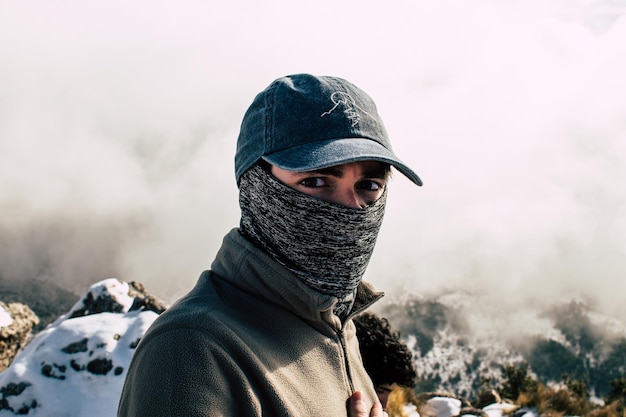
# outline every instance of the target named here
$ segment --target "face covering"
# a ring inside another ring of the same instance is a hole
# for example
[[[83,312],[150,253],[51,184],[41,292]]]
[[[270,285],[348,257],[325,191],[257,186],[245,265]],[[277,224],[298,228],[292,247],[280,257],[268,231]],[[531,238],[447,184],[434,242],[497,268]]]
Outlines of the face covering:
[[[373,204],[364,208],[352,208],[324,201],[295,190],[283,184],[259,165],[255,165],[241,177],[239,199],[242,213],[240,231],[292,272],[308,286],[324,294],[336,296],[340,301],[334,312],[344,319],[352,306],[354,295],[371,256],[384,215],[386,192]]]

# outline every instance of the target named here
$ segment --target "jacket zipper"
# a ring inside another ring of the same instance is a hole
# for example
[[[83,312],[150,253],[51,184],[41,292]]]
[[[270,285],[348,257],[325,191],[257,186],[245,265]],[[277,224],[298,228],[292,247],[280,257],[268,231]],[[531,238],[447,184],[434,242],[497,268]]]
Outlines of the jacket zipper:
[[[349,361],[348,352],[346,347],[345,340],[343,333],[343,330],[339,330],[335,333],[337,333],[340,343],[342,350],[347,376],[350,392],[347,394],[351,395],[354,391],[354,385],[351,373],[351,369]]]

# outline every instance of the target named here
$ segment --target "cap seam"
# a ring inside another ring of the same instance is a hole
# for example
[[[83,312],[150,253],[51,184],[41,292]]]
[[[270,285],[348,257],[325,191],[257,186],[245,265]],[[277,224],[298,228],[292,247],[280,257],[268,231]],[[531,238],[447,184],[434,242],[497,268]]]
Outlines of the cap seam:
[[[275,96],[277,88],[277,83],[275,83],[271,86],[270,90],[266,96],[265,126],[264,144],[264,148],[261,156],[267,154],[268,150],[273,148],[273,125],[274,117],[273,113],[275,108]]]

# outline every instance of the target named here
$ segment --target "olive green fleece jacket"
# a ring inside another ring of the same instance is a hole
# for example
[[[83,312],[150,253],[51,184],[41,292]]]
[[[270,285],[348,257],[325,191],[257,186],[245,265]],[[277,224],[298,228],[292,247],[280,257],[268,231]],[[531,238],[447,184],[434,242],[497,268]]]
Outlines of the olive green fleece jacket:
[[[363,390],[370,408],[376,398],[376,393],[362,364],[353,323],[349,319],[343,324],[332,312],[337,299],[313,290],[233,229],[225,238],[210,271],[203,272],[194,288],[160,316],[146,333],[137,347],[128,370],[119,405],[118,417],[283,416],[338,417],[347,416],[347,400],[354,390]],[[359,287],[351,316],[362,311],[383,296],[362,281]]]

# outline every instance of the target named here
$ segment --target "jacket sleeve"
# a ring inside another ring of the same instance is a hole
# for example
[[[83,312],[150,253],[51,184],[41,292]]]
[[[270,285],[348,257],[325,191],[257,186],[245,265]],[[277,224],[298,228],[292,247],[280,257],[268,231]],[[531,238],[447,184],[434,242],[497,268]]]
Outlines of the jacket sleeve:
[[[118,417],[160,417],[253,416],[261,416],[261,406],[250,387],[245,374],[232,358],[231,353],[216,344],[210,336],[196,329],[178,328],[155,334],[140,343],[131,362],[123,389],[118,410]]]

